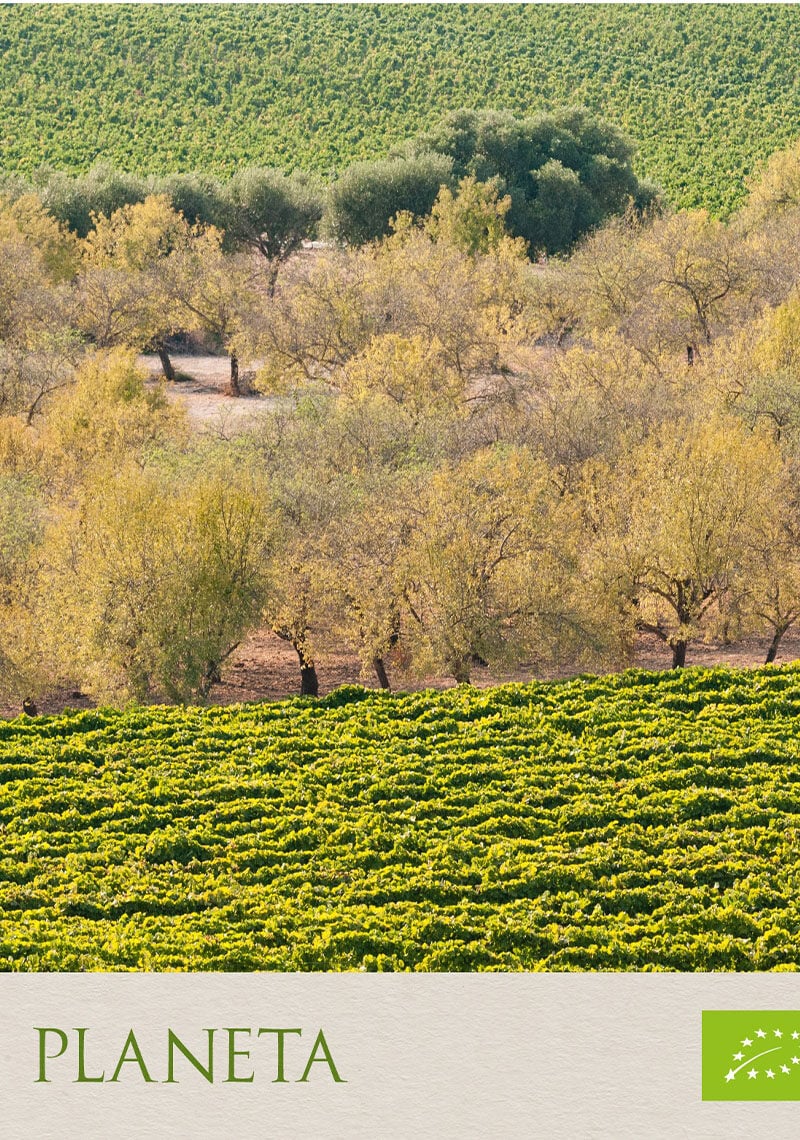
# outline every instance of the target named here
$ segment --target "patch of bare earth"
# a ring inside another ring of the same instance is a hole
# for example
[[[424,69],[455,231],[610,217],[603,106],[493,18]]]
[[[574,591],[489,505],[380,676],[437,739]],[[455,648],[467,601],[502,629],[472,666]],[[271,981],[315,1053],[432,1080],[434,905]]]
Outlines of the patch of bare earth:
[[[230,657],[222,672],[222,681],[213,688],[209,703],[221,706],[243,702],[284,699],[298,694],[300,679],[298,659],[293,649],[268,629],[261,629],[250,635]],[[732,645],[695,643],[688,648],[687,666],[746,668],[763,665],[769,638],[749,638]],[[378,687],[375,675],[363,674],[357,655],[346,651],[321,653],[317,662],[320,696],[325,695],[343,684],[358,684],[373,688]],[[510,672],[475,666],[472,676],[473,686],[483,688],[506,683],[561,678],[574,675],[566,671],[541,672],[524,666]],[[80,709],[95,707],[97,703],[91,695],[77,690],[58,689],[46,694],[33,694],[39,714],[55,714],[67,708]],[[654,671],[670,669],[671,652],[653,636],[643,634],[638,640],[633,666]],[[394,670],[389,667],[390,677],[397,691],[452,687],[452,678],[436,675],[419,678]],[[786,634],[775,664],[785,664],[800,659],[800,636],[800,632]],[[22,709],[15,705],[0,705],[0,717],[18,716]]]
[[[276,400],[256,392],[237,397],[231,396],[229,391],[230,363],[227,357],[207,355],[201,356],[176,356],[170,358],[179,378],[172,382],[165,382],[165,391],[169,402],[185,405],[191,425],[198,430],[211,431],[224,437],[244,428],[251,422],[275,407]],[[164,380],[158,355],[141,355],[137,360],[147,372],[153,384]]]
[[[299,666],[294,650],[269,630],[260,630],[245,640],[223,669],[223,681],[213,689],[212,703],[221,705],[240,701],[273,700],[295,695],[299,692]],[[755,667],[763,664],[769,638],[749,639],[730,645],[695,643],[689,647],[687,665],[710,667],[721,665],[734,668]],[[353,653],[341,652],[321,655],[317,664],[321,696],[344,684],[358,684],[378,688],[375,676],[362,674],[359,660]],[[524,666],[512,671],[475,667],[472,674],[472,684],[482,688],[507,683],[573,676],[567,671],[538,672]],[[651,635],[642,635],[638,640],[633,667],[657,671],[671,668],[670,650]],[[392,671],[389,666],[390,677],[396,689],[448,688],[454,684],[451,678],[433,675],[420,679]],[[800,658],[800,634],[786,634],[776,664],[785,664]]]

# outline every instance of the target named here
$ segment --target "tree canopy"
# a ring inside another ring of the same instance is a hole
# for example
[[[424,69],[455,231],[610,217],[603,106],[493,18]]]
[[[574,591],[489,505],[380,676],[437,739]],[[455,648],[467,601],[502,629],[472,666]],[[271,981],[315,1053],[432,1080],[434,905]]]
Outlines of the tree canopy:
[[[557,253],[570,248],[579,238],[610,215],[623,212],[630,202],[640,210],[655,203],[658,194],[654,186],[638,179],[631,166],[635,148],[619,129],[583,108],[568,108],[521,118],[508,111],[480,111],[465,109],[451,112],[442,121],[401,148],[406,154],[437,153],[452,158],[454,178],[472,177],[484,183],[496,178],[500,191],[509,195],[510,203],[506,221],[510,232],[528,242],[532,252]]]
[[[442,186],[452,181],[452,163],[447,156],[421,151],[413,155],[353,163],[329,190],[327,228],[330,235],[337,240],[353,245],[363,244],[389,234],[391,219],[403,211],[419,218],[429,214]]]

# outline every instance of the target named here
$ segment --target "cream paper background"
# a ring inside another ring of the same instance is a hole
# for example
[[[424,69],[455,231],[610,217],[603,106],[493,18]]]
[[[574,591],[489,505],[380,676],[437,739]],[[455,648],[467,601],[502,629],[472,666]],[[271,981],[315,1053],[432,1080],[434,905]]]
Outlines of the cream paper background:
[[[701,1098],[700,1034],[702,1008],[800,1009],[800,978],[790,974],[481,974],[454,975],[265,974],[173,974],[8,974],[0,978],[2,1078],[0,1136],[23,1140],[106,1140],[110,1138],[201,1140],[220,1137],[343,1140],[530,1138],[553,1140],[679,1138],[733,1140],[800,1138],[800,1103],[702,1103]],[[325,1064],[314,1065],[308,1084],[273,1085],[275,1042],[253,1044],[254,1084],[210,1086],[180,1058],[177,1085],[143,1084],[136,1066],[127,1064],[118,1085],[75,1085],[74,1059],[50,1064],[51,1084],[36,1084],[39,1044],[33,1026],[87,1027],[87,1073],[116,1062],[129,1029],[134,1028],[152,1075],[163,1080],[167,1025],[200,1054],[204,1027],[303,1027],[302,1048],[287,1038],[287,1077],[298,1078],[320,1027],[346,1084],[334,1085]]]

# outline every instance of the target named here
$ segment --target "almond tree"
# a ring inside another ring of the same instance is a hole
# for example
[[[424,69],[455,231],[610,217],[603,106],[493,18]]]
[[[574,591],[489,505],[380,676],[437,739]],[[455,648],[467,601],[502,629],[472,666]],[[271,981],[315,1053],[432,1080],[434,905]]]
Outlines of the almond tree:
[[[127,346],[142,349],[151,344],[159,354],[165,378],[170,381],[176,378],[166,347],[166,337],[177,329],[179,310],[168,290],[167,259],[187,252],[192,242],[202,231],[193,228],[173,209],[166,195],[151,195],[142,202],[120,208],[109,217],[94,217],[94,226],[83,244],[83,266],[78,281],[78,317],[80,325],[98,347]]]
[[[671,647],[673,668],[685,665],[688,644],[708,631],[742,575],[750,574],[750,539],[775,492],[775,454],[765,437],[749,433],[739,422],[720,418],[700,424],[680,420],[654,434],[612,469],[599,467],[595,472],[595,555],[605,567],[602,572],[609,591],[616,594],[637,629],[651,633]]]
[[[71,381],[75,364],[80,355],[80,346],[71,326],[72,308],[68,280],[75,267],[75,246],[73,241],[42,209],[36,200],[27,197],[0,208],[0,414],[23,414],[29,425],[52,394]]]
[[[702,211],[684,211],[648,219],[633,212],[613,220],[588,238],[559,272],[564,296],[562,304],[571,315],[576,330],[586,335],[599,328],[616,331],[654,367],[671,368],[677,355],[685,364],[705,355],[714,341],[757,311],[761,267],[752,250],[737,232]]]
[[[220,231],[210,228],[195,233],[187,246],[174,252],[164,263],[165,291],[175,309],[179,323],[185,329],[199,331],[214,338],[226,351],[230,360],[229,395],[238,397],[243,394],[239,366],[240,341],[244,327],[251,323],[251,313],[263,305],[266,287],[263,271],[249,253],[225,253],[223,246],[223,236]]]
[[[219,469],[169,480],[163,471],[126,464],[123,468],[99,469],[54,518],[42,545],[36,612],[41,642],[63,677],[77,678],[98,694],[141,701],[160,697],[179,702],[204,700],[219,677],[219,669],[247,631],[257,624],[266,597],[266,550],[272,533],[259,490]]]
[[[580,648],[598,644],[590,617],[581,611],[577,578],[578,524],[570,503],[558,494],[546,466],[524,450],[495,447],[434,470],[416,501],[414,522],[402,558],[407,633],[419,670],[442,669],[459,682],[469,682],[474,662],[515,664],[528,660],[543,666],[572,658]]]

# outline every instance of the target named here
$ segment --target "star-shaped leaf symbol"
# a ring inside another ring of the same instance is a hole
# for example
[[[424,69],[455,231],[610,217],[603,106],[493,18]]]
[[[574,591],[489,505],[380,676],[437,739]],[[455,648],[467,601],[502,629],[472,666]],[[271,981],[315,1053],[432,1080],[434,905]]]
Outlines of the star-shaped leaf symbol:
[[[752,1045],[752,1040],[748,1038],[744,1038],[746,1039],[742,1040],[741,1044],[746,1048]]]
[[[783,1065],[781,1067],[781,1071],[787,1075],[790,1071],[788,1067],[789,1066]]]
[[[774,1032],[774,1036],[777,1038],[781,1038],[782,1036],[782,1032],[780,1029],[776,1029],[772,1032]]]
[[[753,1079],[757,1077],[757,1070],[753,1069],[751,1069],[748,1073],[748,1078]]]
[[[729,1082],[735,1078],[735,1073],[732,1068],[725,1076],[726,1082]]]
[[[775,1074],[770,1068],[766,1072],[766,1076],[769,1078],[774,1078]]]
[[[766,1036],[766,1032],[761,1029],[760,1029],[756,1031],[756,1036],[760,1038],[765,1038]]]
[[[744,1057],[744,1055],[741,1051],[733,1055],[733,1059],[739,1061],[737,1060],[742,1060]]]

